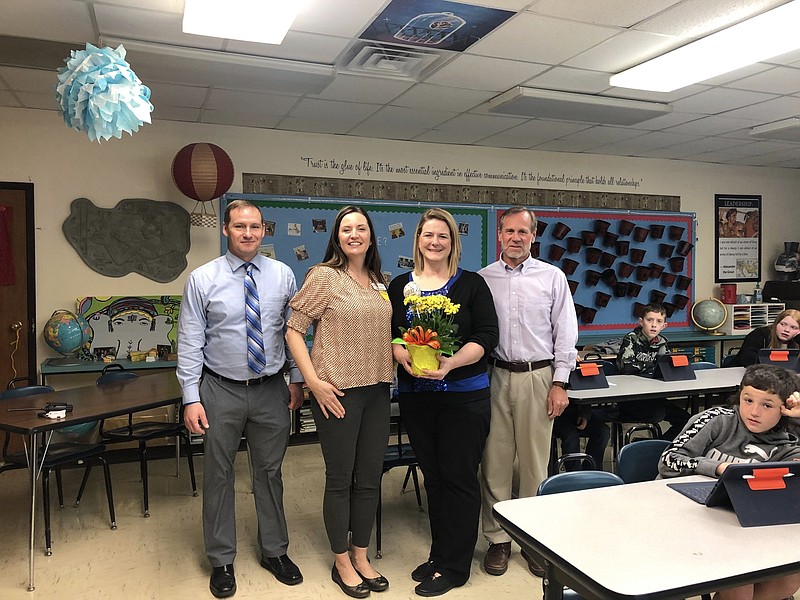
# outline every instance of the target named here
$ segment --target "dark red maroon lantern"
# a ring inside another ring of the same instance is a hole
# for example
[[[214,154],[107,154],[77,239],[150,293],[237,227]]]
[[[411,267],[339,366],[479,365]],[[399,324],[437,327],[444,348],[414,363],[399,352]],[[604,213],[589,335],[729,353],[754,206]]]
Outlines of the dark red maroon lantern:
[[[174,157],[171,170],[174,183],[182,193],[198,202],[190,215],[192,225],[206,227],[216,227],[216,215],[211,204],[207,210],[205,203],[221,196],[230,189],[234,178],[234,166],[229,156],[222,148],[210,143],[193,143],[182,148]],[[196,211],[200,205],[200,212]]]

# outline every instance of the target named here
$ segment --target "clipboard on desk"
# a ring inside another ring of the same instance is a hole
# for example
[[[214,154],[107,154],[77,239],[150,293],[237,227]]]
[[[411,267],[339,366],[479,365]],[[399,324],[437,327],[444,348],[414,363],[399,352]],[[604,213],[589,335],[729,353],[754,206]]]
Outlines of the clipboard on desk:
[[[765,349],[760,349],[758,359],[760,364],[766,364],[783,367],[785,369],[797,372],[800,371],[800,349],[789,349],[767,348]]]
[[[570,388],[576,390],[585,390],[605,388],[609,387],[603,368],[603,363],[598,361],[582,361],[577,363],[576,368],[570,373],[569,380]]]
[[[717,481],[709,482],[668,483],[667,486],[697,502],[709,507],[721,506],[733,508],[741,526],[746,527],[800,523],[800,461],[784,461],[782,462],[740,463],[729,465]]]
[[[657,356],[655,369],[653,374],[653,378],[665,381],[679,381],[692,380],[696,379],[695,371],[691,363],[691,355],[687,354],[672,353]]]

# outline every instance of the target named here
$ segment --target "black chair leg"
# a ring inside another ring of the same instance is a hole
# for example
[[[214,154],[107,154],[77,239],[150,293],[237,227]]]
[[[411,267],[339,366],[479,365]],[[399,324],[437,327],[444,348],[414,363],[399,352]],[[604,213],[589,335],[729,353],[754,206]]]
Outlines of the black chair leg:
[[[42,497],[45,529],[45,555],[48,556],[52,555],[51,523],[50,512],[50,488],[49,483],[50,469],[43,469],[42,474],[42,487],[43,493]]]
[[[99,455],[98,459],[101,463],[103,468],[109,511],[111,526],[112,531],[118,528],[117,527],[115,516],[115,508],[114,504],[112,484],[109,465],[105,458]]]
[[[412,469],[411,473],[415,489],[415,492],[419,511],[424,513],[424,509],[422,503],[420,487],[418,477],[417,468],[415,464],[410,467]]]
[[[74,505],[76,509],[79,505],[83,494],[93,465],[89,462],[86,466],[80,486]]]
[[[56,467],[55,471],[57,486],[57,493],[59,504],[59,510],[64,510],[63,490],[62,475],[60,467]]]
[[[147,466],[147,450],[146,443],[140,440],[139,444],[140,470],[143,492],[143,497],[144,517],[146,518],[150,517],[149,508],[148,471]]]
[[[196,497],[198,496],[194,466],[193,461],[193,455],[191,446],[191,442],[187,433],[181,435],[185,443],[185,448],[189,470],[192,488],[193,496]]]

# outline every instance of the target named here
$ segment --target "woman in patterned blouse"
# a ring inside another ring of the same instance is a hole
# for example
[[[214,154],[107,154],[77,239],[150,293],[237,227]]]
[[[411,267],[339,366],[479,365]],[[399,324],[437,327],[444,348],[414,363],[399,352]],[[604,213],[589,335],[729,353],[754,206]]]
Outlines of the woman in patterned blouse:
[[[330,577],[349,597],[362,598],[388,588],[389,582],[369,565],[367,550],[375,518],[384,454],[389,434],[389,385],[393,378],[390,329],[391,309],[381,277],[381,269],[375,233],[369,215],[360,207],[348,206],[338,212],[323,261],[309,271],[302,287],[290,303],[293,312],[288,322],[286,341],[313,398],[311,406],[323,454],[326,470],[323,516],[331,548],[336,557]],[[310,355],[304,337],[313,323],[314,341]],[[348,553],[348,532],[352,532],[352,554]]]

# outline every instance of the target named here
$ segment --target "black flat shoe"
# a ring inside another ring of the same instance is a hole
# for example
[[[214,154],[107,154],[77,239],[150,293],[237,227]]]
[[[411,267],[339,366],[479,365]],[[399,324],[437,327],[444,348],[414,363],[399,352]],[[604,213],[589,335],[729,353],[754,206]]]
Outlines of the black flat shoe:
[[[297,585],[303,581],[303,577],[299,569],[286,554],[276,557],[262,557],[261,562],[261,566],[271,572],[276,578],[280,582],[286,585]]]
[[[225,598],[233,596],[236,592],[236,583],[234,573],[233,565],[229,564],[221,567],[213,567],[209,587],[213,596],[217,598]]]
[[[336,583],[347,596],[360,599],[367,598],[370,594],[370,589],[367,584],[363,581],[355,586],[349,586],[344,583],[334,563],[331,572],[331,578],[334,583]]]
[[[420,596],[427,597],[433,597],[442,595],[454,588],[459,586],[450,581],[446,576],[437,573],[425,580],[415,587],[415,593]]]
[[[356,573],[362,578],[364,582],[371,591],[376,592],[382,592],[388,589],[389,585],[389,582],[387,578],[379,574],[377,578],[367,578],[360,572],[356,568]]]
[[[435,573],[435,568],[432,560],[428,560],[428,561],[419,565],[412,571],[411,576],[412,580],[417,582],[421,582],[430,577]]]

